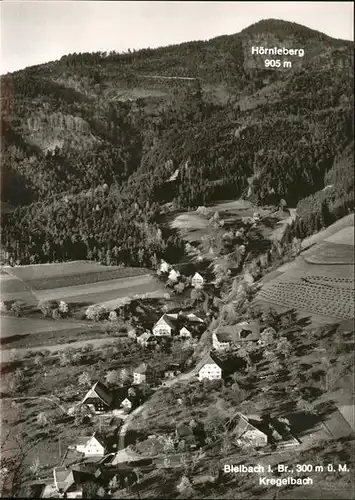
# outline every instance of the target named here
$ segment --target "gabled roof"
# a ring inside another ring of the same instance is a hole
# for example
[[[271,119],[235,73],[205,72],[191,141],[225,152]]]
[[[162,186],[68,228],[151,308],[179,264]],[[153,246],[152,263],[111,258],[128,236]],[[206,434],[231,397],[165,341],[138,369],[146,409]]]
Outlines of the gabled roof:
[[[190,330],[189,331],[186,327],[182,327],[180,330],[180,333],[184,332],[185,333],[186,332],[190,334],[191,333]]]
[[[238,414],[232,419],[232,424],[233,428],[232,431],[234,435],[237,439],[241,438],[245,433],[246,432],[250,430],[256,430],[261,433],[266,435],[265,433],[253,425],[248,418],[240,413],[236,413]]]
[[[338,439],[343,437],[347,437],[354,434],[354,430],[352,427],[350,422],[343,416],[347,414],[343,407],[343,413],[338,409],[332,413],[323,420],[323,424],[333,439]]]
[[[355,431],[355,405],[343,405],[338,408],[340,413],[354,431]]]
[[[192,322],[194,321],[197,322],[203,323],[204,321],[203,319],[199,317],[195,314],[194,313],[190,313],[187,315],[187,319]]]
[[[93,438],[95,438],[98,443],[104,447],[106,446],[106,441],[103,435],[98,432],[95,432],[93,435],[89,436],[83,436],[78,438],[76,442],[76,445],[81,445],[81,446],[85,445]]]
[[[200,362],[199,362],[195,368],[198,372],[207,364],[215,364],[222,369],[222,364],[219,360],[213,359],[210,353],[208,353],[208,354],[204,356]]]
[[[235,418],[233,424],[235,424],[235,426],[233,430],[233,432],[236,438],[239,438],[247,431],[250,424],[247,418],[240,414],[238,414]]]
[[[172,319],[168,314],[163,314],[159,320],[156,323],[153,328],[154,328],[160,324],[163,323],[167,324],[170,328],[175,329],[175,325],[173,324]]]
[[[59,490],[63,490],[66,486],[67,484],[66,480],[70,472],[67,468],[62,466],[58,466],[53,469],[54,480],[56,485]]]
[[[98,398],[104,403],[109,406],[112,404],[113,397],[111,392],[102,382],[98,381],[97,381],[85,396],[81,402],[83,405],[87,399],[98,397],[96,398]]]
[[[130,447],[127,447],[123,449],[119,451],[118,451],[111,463],[111,465],[118,465],[116,464],[122,463],[141,460],[143,457],[132,450]]]
[[[193,280],[196,279],[205,281],[204,280],[204,279],[197,271],[192,278]]]

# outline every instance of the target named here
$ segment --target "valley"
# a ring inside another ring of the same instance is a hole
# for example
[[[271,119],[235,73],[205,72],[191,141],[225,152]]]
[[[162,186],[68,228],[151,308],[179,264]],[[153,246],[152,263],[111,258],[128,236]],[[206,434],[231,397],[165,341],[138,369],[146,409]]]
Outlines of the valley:
[[[258,500],[270,498],[328,498],[332,493],[345,500],[352,498],[354,458],[354,219],[353,44],[287,21],[268,19],[249,26],[237,34],[153,49],[66,54],[59,59],[1,76],[2,138],[0,313],[1,327],[1,496],[35,498],[228,498]],[[348,464],[348,470],[311,473],[313,487],[264,485],[255,474],[227,474],[224,464],[264,465],[269,479],[279,478],[277,464]],[[264,68],[249,59],[250,46],[262,44],[273,47],[288,45],[304,49],[302,61],[286,71]]]

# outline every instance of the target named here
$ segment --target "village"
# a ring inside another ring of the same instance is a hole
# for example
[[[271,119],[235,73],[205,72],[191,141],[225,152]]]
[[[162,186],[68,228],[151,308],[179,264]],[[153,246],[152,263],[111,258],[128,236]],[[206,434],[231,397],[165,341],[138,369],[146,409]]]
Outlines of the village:
[[[194,418],[184,421],[177,420],[174,431],[163,434],[145,432],[145,437],[130,433],[130,424],[142,411],[154,394],[181,383],[200,384],[202,390],[216,389],[215,383],[234,388],[239,374],[247,373],[250,359],[257,350],[270,348],[270,338],[276,338],[276,330],[270,323],[245,316],[240,322],[229,325],[222,321],[218,324],[208,315],[202,313],[200,307],[192,308],[186,311],[164,312],[150,330],[142,330],[138,324],[127,332],[127,337],[149,352],[177,340],[188,348],[196,348],[204,337],[208,338],[196,363],[170,363],[162,370],[156,370],[147,360],[136,366],[124,377],[119,385],[109,387],[98,379],[75,405],[68,410],[69,417],[78,414],[95,422],[95,431],[90,435],[78,435],[76,441],[70,445],[53,471],[53,479],[37,479],[31,482],[32,487],[38,486],[38,495],[42,498],[62,497],[67,498],[83,498],[91,488],[95,495],[115,498],[115,491],[127,490],[155,470],[181,468],[186,460],[201,460],[210,448],[212,443],[221,438],[218,434],[211,438],[209,428],[200,420]],[[222,434],[227,433],[230,444],[242,455],[254,456],[276,453],[296,448],[302,449],[302,439],[293,428],[292,422],[286,418],[276,418],[266,414],[246,414],[236,407],[234,414],[224,424]],[[352,434],[353,430],[349,422],[350,406],[337,408],[322,430],[324,436],[332,436],[331,426],[337,425],[337,435],[347,436]],[[245,279],[234,293],[237,302],[255,287],[249,273],[245,273]],[[171,282],[176,283],[181,275],[163,260],[157,273],[164,276]],[[197,272],[190,279],[192,289],[200,293],[211,285],[201,273]],[[114,418],[119,423],[113,431],[106,433],[107,425]]]

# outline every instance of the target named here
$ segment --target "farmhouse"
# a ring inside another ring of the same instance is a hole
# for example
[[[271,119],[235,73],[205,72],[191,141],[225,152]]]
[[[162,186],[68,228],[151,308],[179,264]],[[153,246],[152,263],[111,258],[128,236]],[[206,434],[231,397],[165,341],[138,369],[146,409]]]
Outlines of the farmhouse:
[[[198,376],[199,380],[201,381],[205,379],[214,380],[222,379],[222,364],[218,361],[213,359],[209,353],[203,358],[197,366],[196,369]]]
[[[186,339],[191,339],[192,337],[192,335],[190,331],[185,327],[184,327],[180,329],[179,336]]]
[[[204,279],[197,271],[192,278],[191,283],[192,286],[196,288],[202,287],[204,283]]]
[[[86,457],[96,456],[100,457],[104,456],[106,447],[106,443],[103,437],[99,433],[95,432],[92,436],[88,437],[88,436],[79,438],[77,442],[73,447],[77,452],[82,453]]]
[[[213,348],[219,351],[227,350],[231,347],[233,340],[233,336],[229,333],[226,331],[224,331],[219,333],[214,332],[212,335],[212,342]]]
[[[239,412],[232,420],[232,434],[236,444],[241,445],[248,445],[256,448],[265,447],[268,443],[268,439],[267,434],[262,431],[255,426],[253,421]]]
[[[170,337],[175,330],[176,328],[174,323],[174,319],[176,319],[171,316],[172,315],[164,314],[157,322],[154,326],[152,331],[155,336],[168,336]]]
[[[133,384],[138,385],[144,383],[145,383],[149,384],[154,382],[155,378],[155,373],[153,369],[148,365],[146,363],[142,363],[139,367],[134,370],[133,375]]]
[[[113,396],[110,390],[102,383],[98,380],[93,386],[87,393],[83,399],[79,404],[85,404],[89,406],[96,413],[102,413],[107,411],[112,408]]]
[[[258,341],[260,337],[260,325],[256,322],[243,322],[236,325],[229,325],[220,327],[219,329],[212,334],[212,342],[214,349],[221,351],[229,349],[233,345],[236,347],[247,341]]]

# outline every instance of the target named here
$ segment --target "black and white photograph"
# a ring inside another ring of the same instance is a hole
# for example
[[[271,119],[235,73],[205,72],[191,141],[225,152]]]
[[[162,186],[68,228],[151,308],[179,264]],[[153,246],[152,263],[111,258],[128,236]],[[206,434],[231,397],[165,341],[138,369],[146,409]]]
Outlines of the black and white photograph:
[[[5,0],[0,3],[1,20],[0,73],[1,108],[0,391],[0,498],[44,498],[200,500],[355,500],[354,301],[354,2],[121,1]]]

